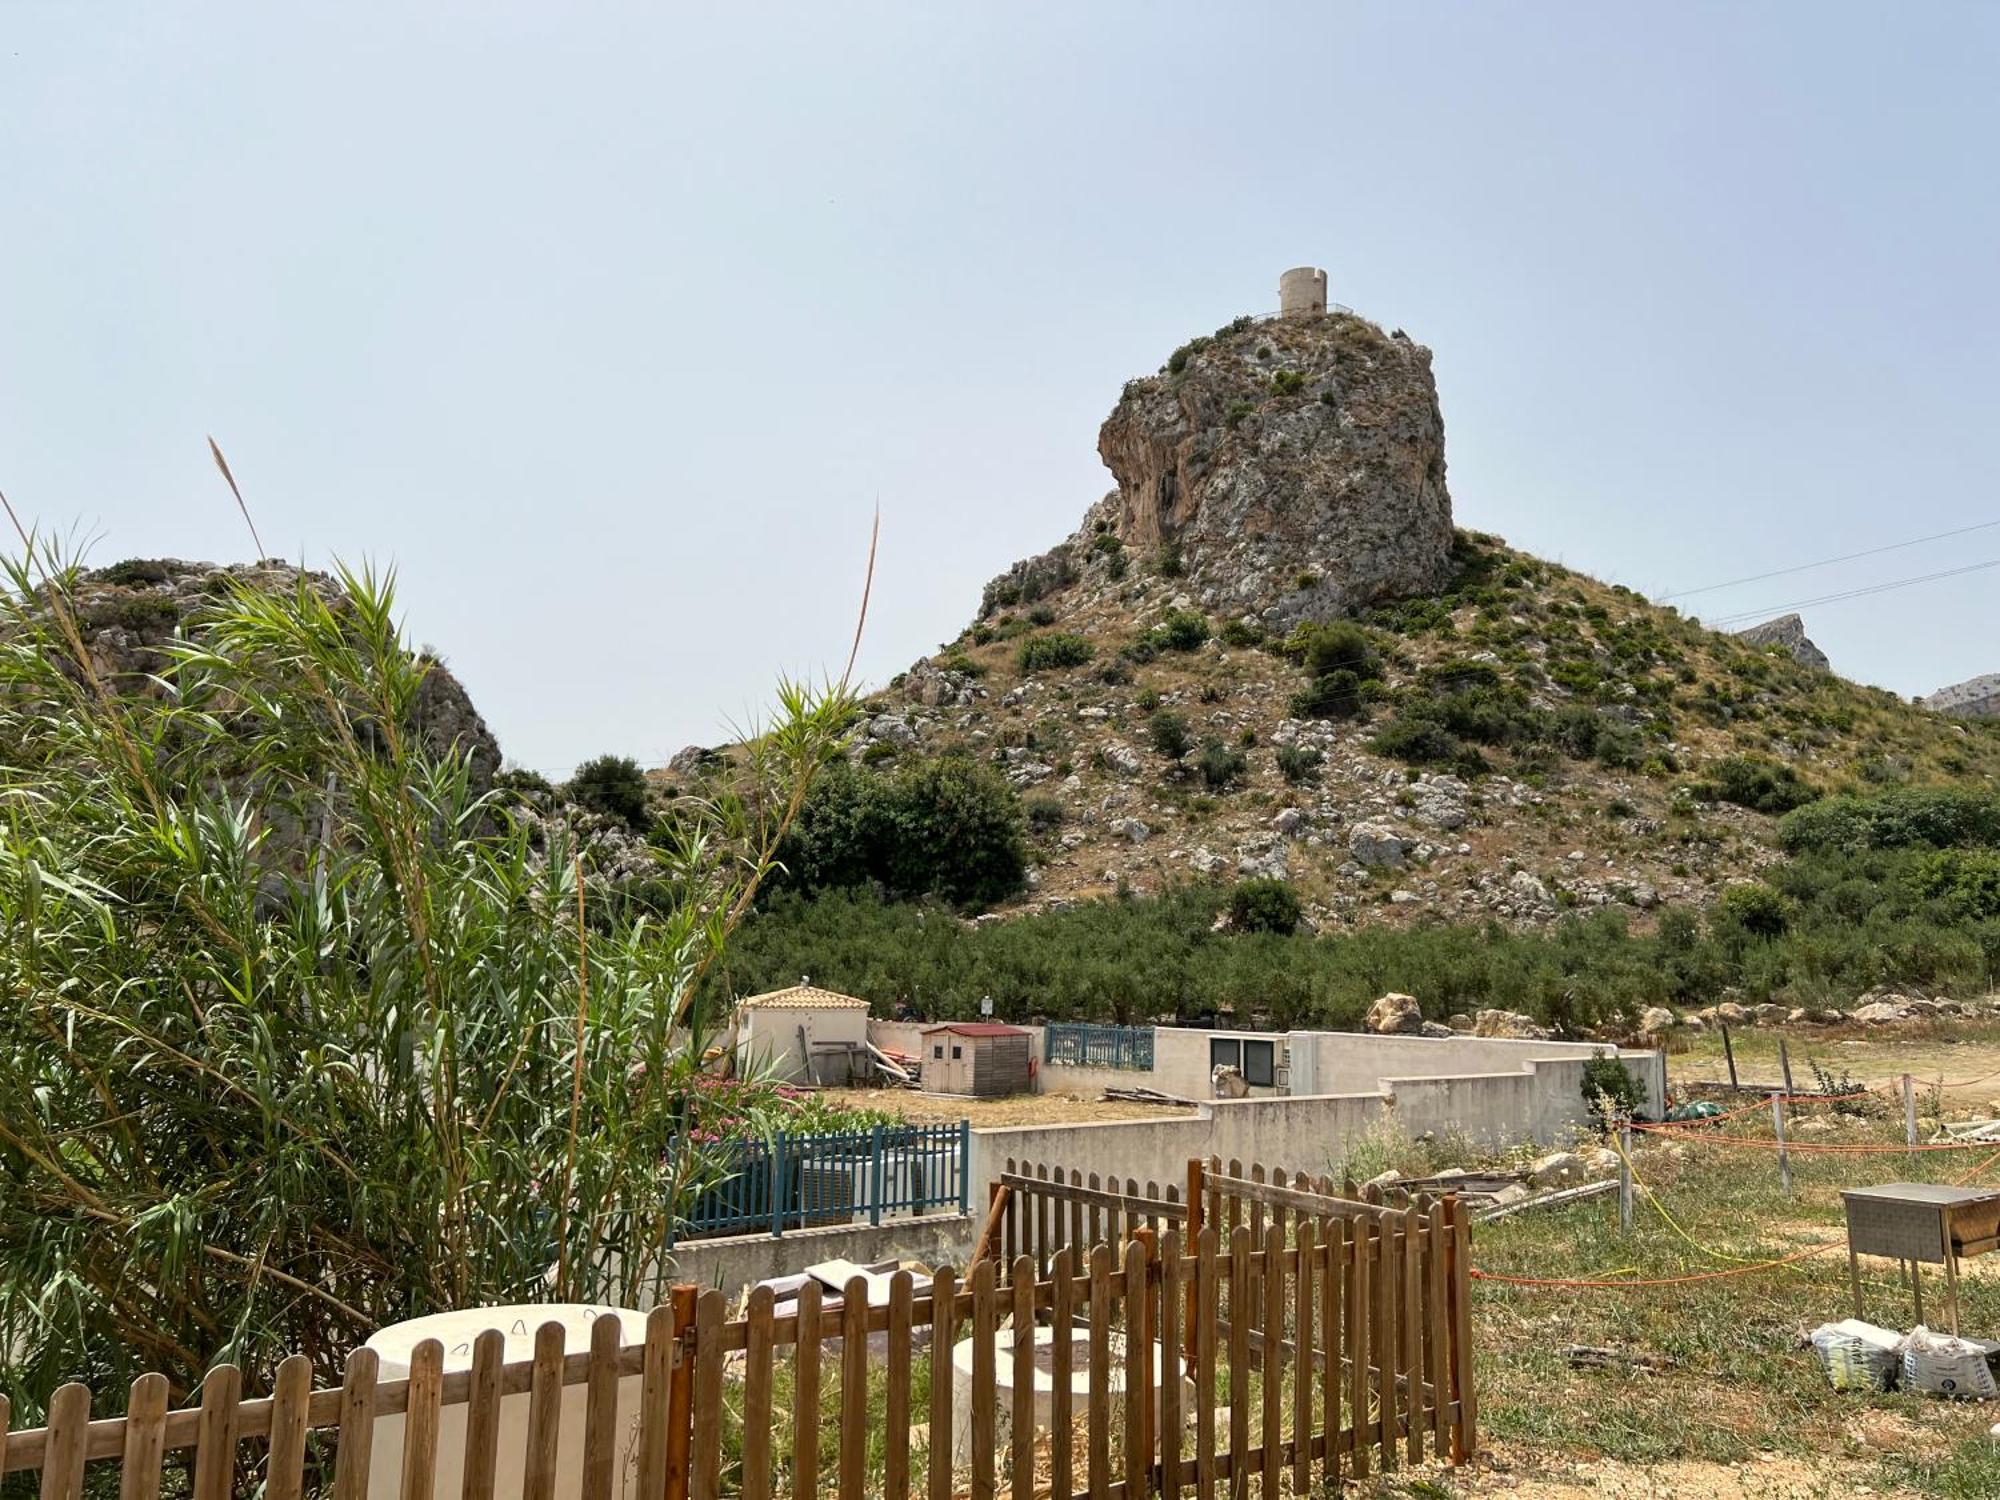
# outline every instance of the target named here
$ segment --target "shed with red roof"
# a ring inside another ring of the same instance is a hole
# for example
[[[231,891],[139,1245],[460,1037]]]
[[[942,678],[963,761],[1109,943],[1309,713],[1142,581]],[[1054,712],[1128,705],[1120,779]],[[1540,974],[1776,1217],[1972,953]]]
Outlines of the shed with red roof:
[[[1032,1085],[1032,1040],[1029,1032],[1021,1028],[993,1022],[952,1022],[929,1027],[923,1032],[922,1087],[929,1093],[981,1096],[999,1096],[1028,1091]]]

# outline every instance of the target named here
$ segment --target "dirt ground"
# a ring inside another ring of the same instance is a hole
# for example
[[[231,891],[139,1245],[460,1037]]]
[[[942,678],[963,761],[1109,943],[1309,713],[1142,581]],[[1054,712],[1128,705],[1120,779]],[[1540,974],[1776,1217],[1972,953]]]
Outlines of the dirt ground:
[[[1892,1500],[1916,1500],[1923,1491],[1857,1480],[1854,1462],[1841,1455],[1814,1460],[1773,1453],[1761,1454],[1741,1464],[1676,1461],[1636,1463],[1605,1459],[1552,1464],[1546,1455],[1499,1445],[1471,1470],[1439,1477],[1439,1492],[1456,1497],[1512,1497],[1516,1500],[1842,1500],[1849,1495],[1870,1494]]]
[[[911,1123],[953,1123],[966,1118],[975,1127],[1022,1126],[1164,1118],[1194,1113],[1185,1107],[1160,1107],[1049,1094],[1028,1094],[995,1098],[934,1095],[903,1089],[842,1089],[827,1091],[829,1097],[843,1105],[892,1111]]]
[[[2000,1115],[2000,1023],[1944,1021],[1876,1029],[1844,1027],[1732,1027],[1730,1038],[1741,1082],[1753,1084],[1777,1083],[1780,1078],[1777,1043],[1782,1035],[1790,1056],[1794,1086],[1802,1091],[1815,1088],[1814,1062],[1837,1079],[1845,1075],[1864,1088],[1897,1084],[1904,1072],[1912,1074],[1921,1095],[1937,1089],[1952,1113],[1985,1112],[1990,1104]],[[1688,1038],[1686,1047],[1669,1049],[1669,1080],[1728,1080],[1728,1070],[1718,1032]]]

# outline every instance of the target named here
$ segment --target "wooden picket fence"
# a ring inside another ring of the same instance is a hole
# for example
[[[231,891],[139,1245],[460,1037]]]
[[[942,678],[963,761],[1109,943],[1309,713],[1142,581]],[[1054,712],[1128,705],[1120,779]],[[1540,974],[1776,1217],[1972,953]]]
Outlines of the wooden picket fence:
[[[401,1418],[402,1454],[387,1467],[399,1500],[453,1500],[439,1480],[439,1433],[449,1408],[465,1406],[461,1500],[546,1500],[573,1484],[583,1500],[808,1500],[825,1493],[847,1500],[1027,1500],[1045,1489],[1052,1500],[1276,1496],[1426,1455],[1462,1461],[1476,1442],[1469,1338],[1468,1218],[1450,1198],[1396,1209],[1340,1196],[1317,1183],[1191,1162],[1191,1195],[1157,1195],[1008,1172],[1018,1253],[978,1259],[963,1277],[941,1268],[927,1287],[899,1271],[871,1306],[868,1278],[853,1277],[834,1306],[809,1282],[783,1316],[765,1287],[732,1319],[722,1293],[683,1287],[648,1316],[643,1343],[625,1346],[619,1318],[597,1318],[586,1351],[568,1351],[560,1323],[539,1329],[532,1359],[506,1364],[498,1330],[475,1340],[470,1369],[446,1374],[440,1344],[418,1345],[407,1380],[380,1381],[373,1351],[355,1351],[340,1386],[316,1390],[303,1357],[280,1365],[271,1394],[247,1399],[233,1367],[211,1370],[195,1405],[170,1411],[167,1382],[154,1374],[133,1383],[125,1415],[93,1418],[91,1392],[72,1384],[55,1393],[45,1427],[11,1434],[0,1400],[0,1474],[39,1469],[41,1500],[80,1500],[89,1464],[117,1462],[120,1500],[264,1498],[358,1500],[385,1500],[375,1442],[380,1418]],[[1090,1210],[1118,1214],[1125,1241],[1086,1243]],[[563,1391],[584,1386],[582,1440],[563,1432]],[[620,1406],[620,1385],[638,1378],[637,1414]],[[519,1491],[495,1484],[520,1459]]]

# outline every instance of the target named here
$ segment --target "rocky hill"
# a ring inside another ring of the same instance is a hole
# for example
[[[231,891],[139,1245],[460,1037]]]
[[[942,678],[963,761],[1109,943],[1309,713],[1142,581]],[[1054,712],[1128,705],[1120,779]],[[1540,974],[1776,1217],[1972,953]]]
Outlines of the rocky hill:
[[[1921,700],[1923,706],[1937,712],[1963,718],[1976,719],[2000,719],[2000,674],[1986,674],[1934,692]]]
[[[1130,382],[1100,433],[1099,450],[1118,483],[1062,545],[1009,568],[987,587],[976,622],[873,699],[853,753],[871,767],[955,749],[993,760],[1025,796],[1035,846],[1025,907],[1162,886],[1185,876],[1286,878],[1322,928],[1427,915],[1537,923],[1577,906],[1699,903],[1770,862],[1773,816],[1817,790],[1978,780],[2000,776],[2000,738],[1832,675],[1795,620],[1736,637],[1453,524],[1429,351],[1353,315],[1236,323],[1176,350],[1160,373]],[[1357,617],[1365,661],[1314,660],[1314,622]]]
[[[1801,665],[1820,670],[1830,670],[1831,662],[1824,652],[1806,635],[1803,620],[1798,614],[1792,613],[1737,631],[1738,638],[1754,646],[1781,648]]]
[[[231,580],[272,591],[297,588],[302,580],[322,597],[338,601],[343,595],[339,582],[328,574],[300,570],[277,559],[227,566],[170,559],[134,559],[77,574],[72,599],[80,630],[96,671],[126,692],[159,692],[155,676],[167,662],[166,647],[197,618],[200,608]],[[455,743],[465,748],[476,785],[490,785],[502,762],[499,746],[461,684],[441,662],[432,662],[414,707],[413,726],[438,752]]]

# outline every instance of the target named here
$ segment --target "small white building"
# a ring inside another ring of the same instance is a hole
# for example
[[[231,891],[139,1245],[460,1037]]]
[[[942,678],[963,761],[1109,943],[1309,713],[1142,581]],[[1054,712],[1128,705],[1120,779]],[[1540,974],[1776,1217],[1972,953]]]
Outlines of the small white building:
[[[738,1077],[771,1077],[781,1081],[839,1085],[849,1082],[855,1055],[867,1047],[869,1006],[865,1000],[816,987],[804,979],[797,985],[739,1000],[736,1018],[736,1069]]]

